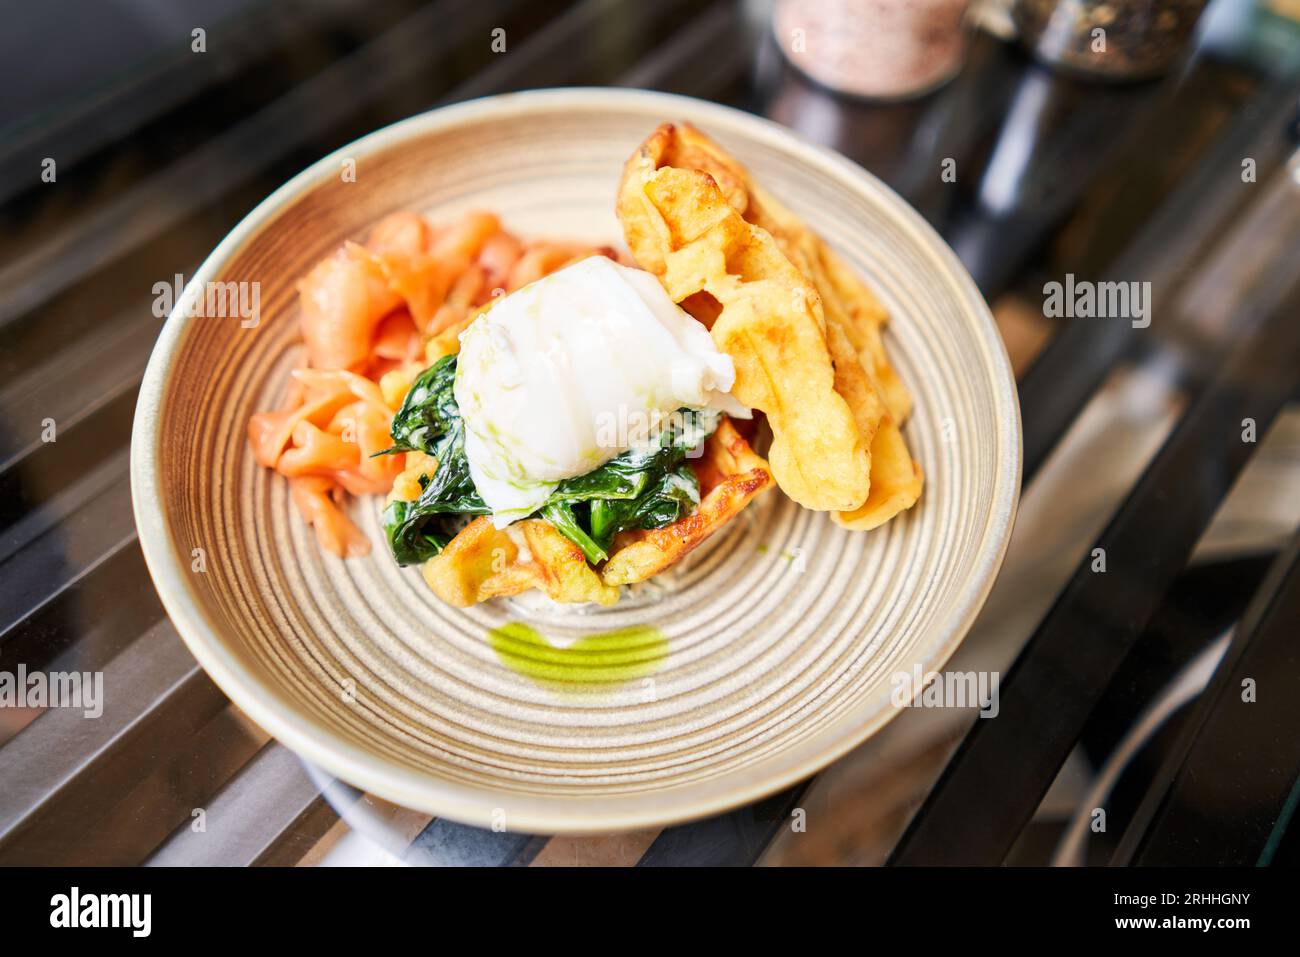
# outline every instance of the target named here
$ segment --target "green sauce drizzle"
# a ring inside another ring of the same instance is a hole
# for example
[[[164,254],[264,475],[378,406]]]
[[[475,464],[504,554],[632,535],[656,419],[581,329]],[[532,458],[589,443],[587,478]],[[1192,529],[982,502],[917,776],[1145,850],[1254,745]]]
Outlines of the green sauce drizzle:
[[[657,670],[667,656],[667,641],[659,630],[648,626],[636,626],[584,636],[568,647],[556,647],[541,633],[528,624],[512,622],[488,631],[489,643],[505,666],[518,673],[548,685],[555,684],[570,688],[574,685],[621,683],[648,676]]]

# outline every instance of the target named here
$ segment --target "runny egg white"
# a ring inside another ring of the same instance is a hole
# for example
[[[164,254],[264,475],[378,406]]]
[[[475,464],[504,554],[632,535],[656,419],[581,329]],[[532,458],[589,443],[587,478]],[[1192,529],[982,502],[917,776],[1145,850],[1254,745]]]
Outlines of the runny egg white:
[[[742,416],[750,414],[728,394],[735,380],[732,359],[716,349],[708,330],[674,303],[653,275],[593,255],[501,298],[462,333],[454,393],[466,429],[465,446],[471,479],[500,528],[537,510],[564,479],[585,474],[658,431],[669,414],[682,407],[711,408]]]

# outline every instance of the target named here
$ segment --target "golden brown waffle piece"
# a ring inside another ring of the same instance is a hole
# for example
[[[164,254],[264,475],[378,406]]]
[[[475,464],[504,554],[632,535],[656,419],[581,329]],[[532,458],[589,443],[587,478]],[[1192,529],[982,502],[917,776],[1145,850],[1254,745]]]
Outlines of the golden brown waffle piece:
[[[846,401],[834,388],[835,371],[827,344],[821,302],[813,286],[784,256],[768,233],[748,223],[729,205],[711,175],[696,170],[657,166],[671,127],[664,127],[648,140],[626,166],[617,209],[637,264],[657,274],[671,297],[708,326],[718,347],[732,357],[737,372],[732,392],[742,402],[767,414],[773,435],[769,458],[775,479],[785,493],[808,509],[843,510],[859,506],[869,494],[869,437],[862,434]]]
[[[885,354],[880,330],[889,317],[879,302],[838,256],[785,207],[755,184],[743,166],[692,126],[666,124],[656,129],[626,164],[617,207],[629,246],[638,264],[659,276],[672,298],[711,328],[719,345],[737,364],[736,396],[767,414],[773,430],[772,468],[781,489],[805,507],[834,511],[835,521],[852,529],[874,528],[916,502],[923,484],[922,472],[908,452],[899,427],[910,411],[911,399]],[[867,483],[861,483],[860,468],[867,468]]]
[[[663,528],[623,532],[616,540],[615,549],[600,571],[601,580],[607,585],[621,585],[643,581],[659,573],[678,561],[734,517],[756,496],[774,484],[768,463],[752,449],[725,416],[716,431],[705,442],[702,458],[690,462],[700,484],[701,501],[695,512]]]
[[[582,550],[544,520],[526,519],[505,530],[497,530],[487,516],[481,516],[461,530],[441,553],[424,564],[421,570],[426,583],[442,599],[455,607],[466,607],[491,598],[517,594],[536,587],[557,602],[613,604],[618,600],[618,589],[604,584],[588,564]],[[523,539],[522,548],[512,535],[515,530]]]

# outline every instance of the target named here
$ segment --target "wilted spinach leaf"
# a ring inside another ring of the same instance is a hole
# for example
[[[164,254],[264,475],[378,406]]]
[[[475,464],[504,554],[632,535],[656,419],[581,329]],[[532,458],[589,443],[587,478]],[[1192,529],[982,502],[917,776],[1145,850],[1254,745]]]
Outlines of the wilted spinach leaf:
[[[439,360],[426,370],[412,383],[399,410],[394,416],[390,431],[395,444],[381,454],[418,450],[433,455],[435,442],[461,420],[453,391],[457,358],[452,354]]]
[[[442,358],[416,379],[394,417],[391,429],[394,445],[383,454],[406,451],[421,451],[436,458],[437,466],[431,478],[423,481],[422,494],[414,501],[392,501],[383,513],[383,525],[394,557],[400,565],[420,563],[438,554],[464,524],[463,516],[487,514],[488,510],[476,490],[470,477],[464,449],[464,427],[454,396],[456,361],[455,355]]]
[[[701,444],[716,427],[719,415],[709,411],[682,409],[671,417],[667,427],[642,447],[630,449],[589,473],[563,481],[547,502],[587,503],[584,531],[603,553],[608,549],[617,533],[630,528],[660,528],[691,512],[699,501],[698,483],[692,469],[685,463],[687,455]]]
[[[418,513],[416,502],[394,500],[387,507],[382,517],[391,552],[399,565],[417,564],[427,560],[440,552],[451,540],[459,529],[455,514]]]

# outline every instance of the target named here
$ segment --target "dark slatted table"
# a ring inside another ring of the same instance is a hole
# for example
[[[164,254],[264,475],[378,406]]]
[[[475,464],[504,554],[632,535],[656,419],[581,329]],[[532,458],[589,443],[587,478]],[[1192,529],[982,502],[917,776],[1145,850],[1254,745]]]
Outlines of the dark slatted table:
[[[1215,2],[1197,53],[1175,77],[1137,86],[1098,86],[1054,76],[997,37],[996,17],[973,40],[966,69],[940,93],[887,107],[838,98],[795,75],[769,36],[769,4],[726,0],[489,0],[278,2],[259,0],[116,1],[24,7],[0,39],[0,217],[0,671],[100,671],[114,691],[97,721],[63,709],[0,707],[0,863],[467,864],[1038,863],[1064,859],[1060,837],[1115,768],[1103,796],[1111,824],[1070,861],[1158,863],[1293,863],[1298,853],[1291,818],[1300,799],[1297,522],[1300,505],[1300,160],[1296,159],[1299,31],[1283,14],[1230,0]],[[160,322],[152,313],[153,284],[191,271],[257,201],[310,162],[367,131],[441,104],[516,89],[569,85],[641,86],[711,99],[772,117],[858,161],[909,199],[953,245],[991,302],[1019,371],[1025,434],[1025,503],[1005,570],[981,619],[951,666],[1001,674],[999,717],[910,711],[815,780],[718,818],[658,831],[585,839],[484,832],[394,807],[308,768],[231,706],[186,652],[153,592],[132,526],[127,463],[134,398]],[[1153,324],[1043,318],[1043,284],[1063,277],[1152,283]],[[490,48],[496,28],[506,30],[507,53]],[[193,29],[205,30],[206,52],[191,50]],[[940,177],[943,161],[955,160],[956,182]],[[1161,712],[1176,687],[1192,689]]]

